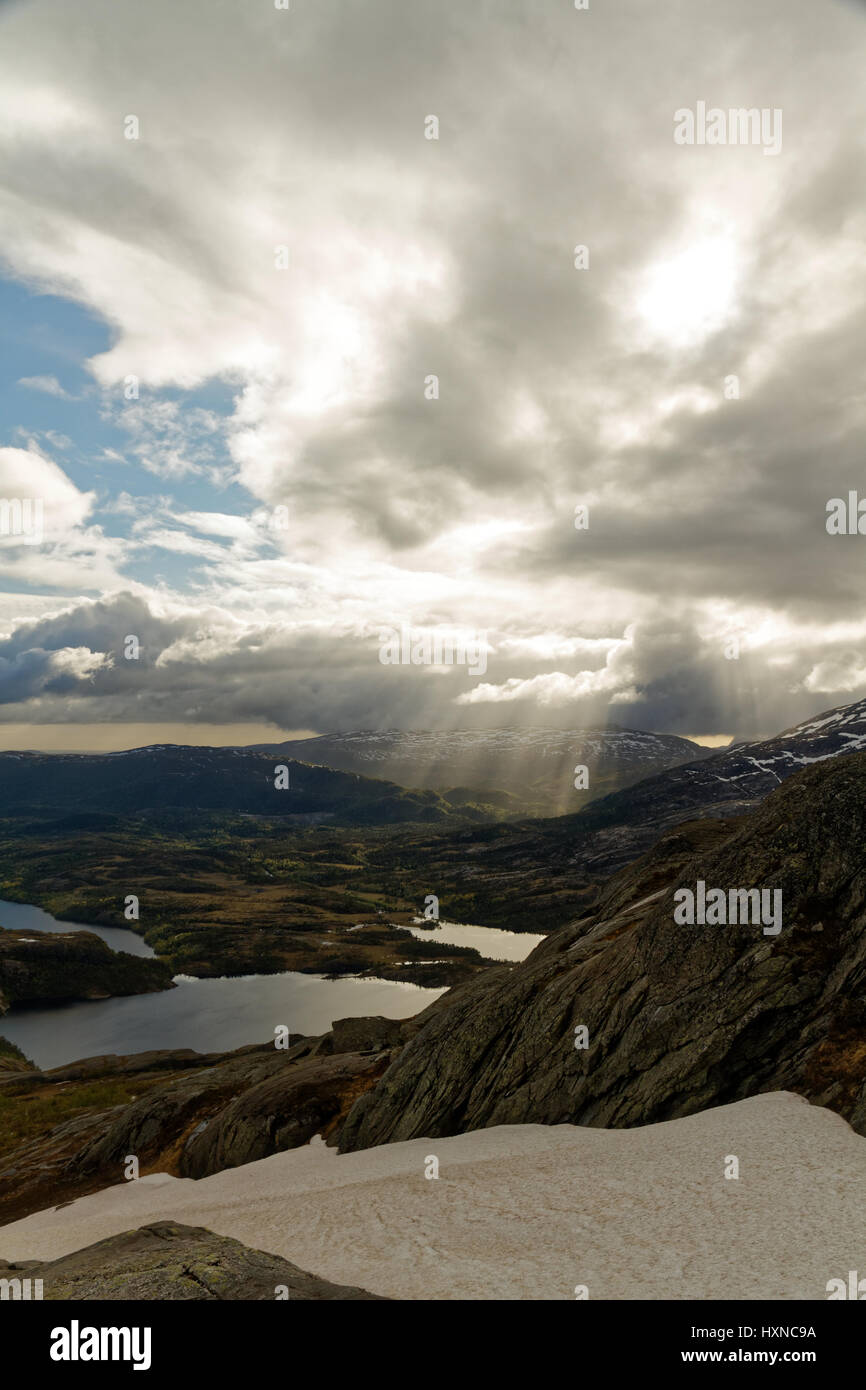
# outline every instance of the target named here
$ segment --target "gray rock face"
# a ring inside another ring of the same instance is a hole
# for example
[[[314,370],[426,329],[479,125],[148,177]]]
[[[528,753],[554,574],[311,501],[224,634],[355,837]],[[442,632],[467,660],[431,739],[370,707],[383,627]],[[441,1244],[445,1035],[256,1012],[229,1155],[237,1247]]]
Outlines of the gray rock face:
[[[213,1120],[198,1127],[187,1141],[177,1163],[180,1175],[198,1178],[308,1143],[315,1134],[328,1135],[330,1126],[345,1114],[353,1100],[383,1073],[390,1057],[387,1053],[380,1056],[343,1055],[302,1060],[248,1088],[220,1110]]]
[[[414,1137],[447,1135],[487,1126],[528,1122],[627,1127],[672,1118],[767,1090],[789,1089],[840,1112],[862,1134],[866,1129],[866,754],[856,754],[813,766],[789,779],[752,814],[735,822],[698,822],[681,828],[609,882],[591,916],[555,932],[520,965],[489,971],[447,996],[392,1064],[379,1084],[353,1106],[339,1138],[343,1152]],[[709,887],[782,890],[783,925],[779,935],[764,935],[761,925],[676,925],[674,891],[702,880]],[[575,1047],[576,1026],[588,1029],[589,1048]]]
[[[82,1148],[76,1162],[82,1172],[122,1171],[125,1154],[137,1154],[145,1171],[165,1166],[165,1157],[172,1156],[171,1168],[180,1176],[198,1178],[307,1143],[316,1133],[326,1132],[330,1123],[345,1113],[356,1096],[384,1071],[388,1058],[351,1055],[294,1060],[272,1049],[257,1056],[232,1058],[212,1069],[181,1077],[173,1085],[147,1094],[119,1110],[95,1140]]]
[[[19,1270],[24,1277],[42,1279],[44,1301],[153,1300],[274,1300],[278,1297],[308,1301],[333,1300],[386,1300],[358,1288],[336,1285],[306,1272],[286,1260],[201,1228],[161,1221],[114,1236],[52,1262],[23,1261],[10,1265],[0,1260],[0,1266],[10,1278]]]

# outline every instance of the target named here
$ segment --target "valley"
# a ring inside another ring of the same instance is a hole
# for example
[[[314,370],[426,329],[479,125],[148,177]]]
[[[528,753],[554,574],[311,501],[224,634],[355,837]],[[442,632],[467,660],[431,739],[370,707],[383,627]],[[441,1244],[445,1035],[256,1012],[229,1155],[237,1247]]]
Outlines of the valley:
[[[866,982],[859,852],[866,795],[866,752],[859,752],[863,705],[823,715],[773,739],[665,770],[564,817],[410,822],[358,826],[336,796],[327,822],[305,823],[216,807],[221,793],[205,795],[203,807],[156,807],[73,828],[33,806],[0,821],[0,887],[16,926],[0,938],[20,952],[96,951],[104,976],[8,999],[0,1048],[0,1221],[16,1221],[59,1199],[75,1202],[116,1182],[125,1155],[136,1154],[142,1173],[202,1178],[321,1140],[345,1157],[380,1146],[537,1125],[627,1128],[662,1124],[771,1091],[791,1091],[866,1133],[866,1021],[861,1002]],[[731,921],[724,930],[676,916],[684,884],[743,884],[786,906],[778,932]],[[150,968],[163,971],[156,993],[145,993],[128,972]],[[113,999],[103,963],[112,957],[127,977]],[[442,925],[421,917],[430,893],[439,900]],[[132,893],[139,902],[139,919],[128,922],[122,907]],[[153,956],[117,954],[129,940]]]

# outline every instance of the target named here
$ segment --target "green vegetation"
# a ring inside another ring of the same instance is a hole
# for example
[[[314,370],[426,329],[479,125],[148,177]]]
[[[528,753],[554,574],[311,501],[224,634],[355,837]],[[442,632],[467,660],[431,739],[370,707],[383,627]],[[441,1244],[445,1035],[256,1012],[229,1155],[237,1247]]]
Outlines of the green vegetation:
[[[360,825],[214,810],[166,809],[63,830],[60,822],[7,815],[0,823],[0,897],[41,905],[61,921],[136,929],[174,972],[200,976],[291,971],[389,974],[387,967],[412,958],[404,935],[389,924],[406,925],[422,912],[427,894],[437,895],[443,919],[523,931],[547,931],[582,914],[592,891],[591,875],[575,863],[575,848],[600,815],[592,806],[581,815],[527,822],[446,820],[435,825],[414,823]],[[452,956],[448,984],[481,967],[481,960],[439,948],[439,957]],[[126,921],[123,904],[130,893],[140,900],[140,920]],[[348,782],[362,784],[369,795],[370,780],[342,774]],[[427,967],[415,981],[429,983]],[[389,783],[372,784],[387,792]]]
[[[137,929],[173,972],[202,976],[281,971],[390,974],[385,967],[429,954],[409,945],[413,938],[390,925],[406,925],[422,911],[427,893],[440,895],[443,917],[485,924],[488,902],[471,870],[464,885],[465,841],[458,837],[437,837],[425,828],[307,826],[287,829],[285,822],[249,816],[202,816],[196,833],[151,818],[116,822],[110,829],[77,830],[74,835],[61,835],[31,822],[22,828],[12,819],[0,820],[0,897],[40,905],[62,922]],[[454,983],[482,965],[476,952],[436,944],[436,959],[449,958],[454,962],[444,983]],[[139,921],[126,920],[123,905],[131,893],[140,900]],[[537,923],[515,910],[516,925],[537,929]],[[469,831],[484,846],[488,826]],[[416,976],[419,984],[431,981],[428,969]]]

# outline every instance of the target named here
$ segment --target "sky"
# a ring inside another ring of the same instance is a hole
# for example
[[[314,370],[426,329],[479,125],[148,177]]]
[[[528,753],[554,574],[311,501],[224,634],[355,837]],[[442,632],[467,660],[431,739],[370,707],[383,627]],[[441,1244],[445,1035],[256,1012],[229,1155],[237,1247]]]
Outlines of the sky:
[[[865,488],[863,337],[866,302],[866,6],[850,1],[589,0],[410,0],[148,0],[0,0],[0,747],[117,747],[172,741],[230,743],[335,729],[618,724],[719,741],[770,735],[813,713],[866,696],[865,535],[827,533],[827,503]],[[700,110],[764,112],[765,125],[734,141],[735,121],[690,144],[676,136]],[[424,640],[451,642],[457,659],[432,665]],[[382,660],[387,634],[409,632],[400,658]]]

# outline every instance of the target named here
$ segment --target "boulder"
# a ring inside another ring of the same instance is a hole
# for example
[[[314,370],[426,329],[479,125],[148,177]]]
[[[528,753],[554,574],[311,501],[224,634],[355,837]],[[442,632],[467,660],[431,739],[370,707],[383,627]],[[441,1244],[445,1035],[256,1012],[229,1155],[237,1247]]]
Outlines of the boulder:
[[[403,1037],[401,1021],[378,1016],[370,1017],[346,1018],[337,1020],[332,1023],[332,1053],[374,1052],[399,1045]]]
[[[20,1261],[10,1265],[0,1262],[7,1278],[18,1271],[25,1277],[42,1279],[45,1301],[90,1301],[141,1300],[145,1301],[264,1300],[381,1300],[379,1296],[354,1287],[337,1285],[301,1270],[291,1262],[203,1228],[164,1221],[127,1231],[50,1262]]]

